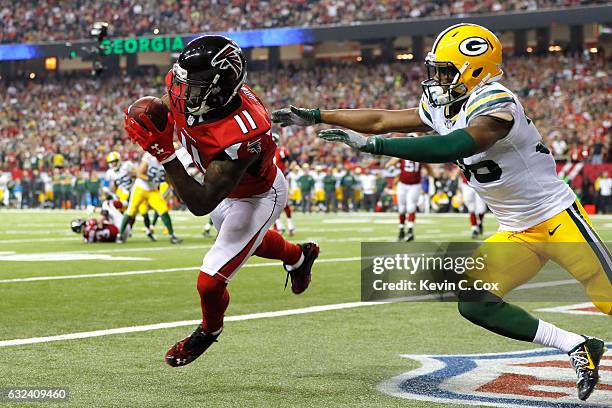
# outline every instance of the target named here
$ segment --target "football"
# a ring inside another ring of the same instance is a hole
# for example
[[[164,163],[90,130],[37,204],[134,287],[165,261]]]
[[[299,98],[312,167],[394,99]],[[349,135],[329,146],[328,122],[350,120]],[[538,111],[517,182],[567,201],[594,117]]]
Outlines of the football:
[[[146,96],[141,98],[140,98],[134,102],[128,107],[127,112],[128,116],[134,119],[142,126],[146,128],[146,125],[140,120],[140,114],[143,113],[147,115],[158,129],[161,130],[165,129],[167,122],[168,109],[161,99],[153,96]]]

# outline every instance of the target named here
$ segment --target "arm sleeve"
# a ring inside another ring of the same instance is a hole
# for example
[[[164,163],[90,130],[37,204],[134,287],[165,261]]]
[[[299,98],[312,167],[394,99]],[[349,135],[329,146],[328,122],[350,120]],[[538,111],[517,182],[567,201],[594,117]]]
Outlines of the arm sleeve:
[[[370,137],[363,151],[377,155],[385,155],[419,162],[430,163],[443,163],[471,156],[476,152],[476,143],[470,134],[461,128],[446,135],[434,135],[418,137],[392,138],[386,138],[379,136]]]

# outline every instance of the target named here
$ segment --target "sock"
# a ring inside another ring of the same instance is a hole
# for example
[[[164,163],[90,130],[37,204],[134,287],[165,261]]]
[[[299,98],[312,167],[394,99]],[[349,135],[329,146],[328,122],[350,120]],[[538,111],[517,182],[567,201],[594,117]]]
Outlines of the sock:
[[[173,230],[173,228],[171,220],[169,215],[167,212],[161,215],[161,217],[162,221],[168,230],[169,235],[174,235]]]
[[[143,220],[145,228],[147,228],[149,231],[151,224],[150,218],[148,214],[148,213],[143,215]]]
[[[478,217],[479,217],[479,223],[482,223],[483,219],[484,219],[485,213],[480,213]]]
[[[272,230],[268,230],[265,235],[261,243],[254,253],[254,255],[265,258],[282,260],[287,265],[294,265],[299,262],[301,256],[303,258],[301,247],[286,240],[276,231]]]
[[[470,223],[472,227],[476,227],[477,226],[476,215],[475,213],[470,213]]]
[[[517,306],[505,302],[501,300],[497,301],[480,301],[476,300],[468,301],[463,300],[458,303],[459,312],[464,317],[473,323],[493,332],[512,339],[533,342],[538,331],[539,321],[526,311]]]
[[[293,231],[295,228],[294,223],[293,225],[292,219],[288,217],[287,220],[288,229],[291,231]],[[288,206],[287,208],[289,208]],[[290,210],[289,211],[290,213]]]
[[[544,346],[556,348],[566,353],[568,353],[585,341],[584,337],[557,327],[554,325],[539,319],[537,331],[533,342]]]
[[[414,223],[416,217],[416,213],[414,212],[412,212],[408,214],[408,219],[409,223]]]
[[[130,218],[128,214],[125,214],[123,217],[121,224],[120,230],[120,234],[122,237],[125,232],[127,225],[130,224]]]
[[[224,313],[229,303],[230,297],[226,287],[228,285],[221,279],[201,271],[198,276],[197,287],[201,300],[202,318],[202,329],[206,332],[213,333],[219,330],[223,327],[223,323]]]
[[[292,218],[291,217],[291,212],[292,214],[291,208],[288,204],[284,209],[284,211],[288,219]]]
[[[276,231],[277,230],[283,231],[285,229],[283,224],[281,220],[280,221],[280,217],[279,219],[277,219],[274,226]]]
[[[405,213],[400,213],[399,216],[399,222],[400,228],[403,228],[405,223],[406,217]]]
[[[206,223],[204,227],[204,231],[207,232],[209,232],[211,228],[211,224],[210,223]]]
[[[153,221],[152,219],[151,225],[155,226],[159,218],[159,213],[155,212],[153,217]]]

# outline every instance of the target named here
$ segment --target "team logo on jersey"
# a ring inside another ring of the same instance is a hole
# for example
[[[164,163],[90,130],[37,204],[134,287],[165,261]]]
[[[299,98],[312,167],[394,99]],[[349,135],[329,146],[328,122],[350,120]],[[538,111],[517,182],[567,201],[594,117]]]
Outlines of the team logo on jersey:
[[[488,42],[484,39],[480,37],[469,37],[461,42],[459,45],[459,49],[462,54],[469,56],[477,56],[482,54],[486,52],[489,47]]]
[[[257,140],[249,142],[248,141],[246,149],[248,153],[254,154],[258,154],[261,152],[262,148],[261,143],[261,139],[257,139]]]
[[[378,389],[387,394],[401,398],[432,402],[436,405],[448,403],[500,407],[553,407],[558,408],[607,407],[612,398],[612,352],[603,356],[600,365],[600,383],[586,402],[582,402],[577,398],[575,373],[571,367],[567,355],[554,349],[537,349],[526,351],[504,353],[469,355],[402,355],[402,357],[416,360],[421,364],[420,368],[404,373],[379,384]],[[611,348],[611,342],[606,347]]]
[[[223,70],[229,69],[233,70],[237,78],[241,77],[243,69],[243,64],[242,59],[240,55],[240,49],[233,44],[229,43],[220,51],[214,56],[211,62],[211,65]]]

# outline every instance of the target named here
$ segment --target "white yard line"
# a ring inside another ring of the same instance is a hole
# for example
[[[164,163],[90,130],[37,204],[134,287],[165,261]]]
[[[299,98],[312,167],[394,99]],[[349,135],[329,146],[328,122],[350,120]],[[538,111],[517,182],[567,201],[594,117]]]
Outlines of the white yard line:
[[[42,281],[73,279],[81,279],[105,277],[110,277],[136,275],[140,275],[158,273],[168,273],[180,271],[185,271],[189,270],[194,271],[199,271],[201,265],[195,266],[174,268],[158,269],[141,270],[118,272],[113,272],[90,274],[69,275],[47,276],[22,278],[0,279],[0,284]],[[339,258],[317,259],[317,263],[333,263],[357,261],[361,259],[360,257],[348,257],[344,258]],[[275,266],[279,266],[281,262],[268,262],[264,263],[256,263],[244,265],[242,268],[249,268]]]
[[[130,326],[111,329],[107,329],[84,332],[77,332],[51,336],[4,340],[0,341],[0,347],[6,347],[31,344],[96,337],[118,334],[122,334],[197,325],[201,320],[186,320],[181,321],[135,326]],[[407,297],[396,299],[384,302],[353,302],[313,306],[301,308],[276,311],[255,313],[226,317],[224,322],[252,320],[254,319],[280,317],[354,308],[394,303],[405,301],[415,301],[439,298],[439,294]],[[557,286],[569,283],[576,283],[575,281],[551,281],[548,286]],[[528,284],[520,286],[517,290],[528,289],[542,286],[531,286]]]

